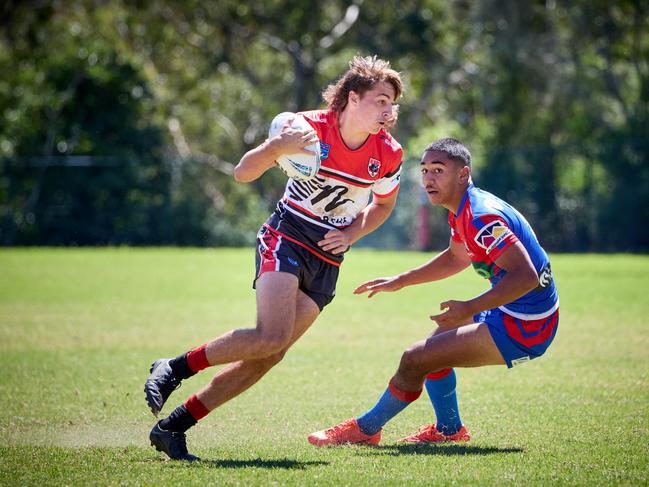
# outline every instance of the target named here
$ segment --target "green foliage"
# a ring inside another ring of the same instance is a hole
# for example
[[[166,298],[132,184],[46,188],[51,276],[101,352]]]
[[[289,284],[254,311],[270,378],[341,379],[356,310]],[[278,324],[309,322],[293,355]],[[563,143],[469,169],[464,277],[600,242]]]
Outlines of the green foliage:
[[[278,170],[249,185],[238,185],[229,177],[240,156],[264,139],[269,122],[277,112],[321,107],[320,91],[344,71],[353,54],[378,54],[403,73],[407,86],[395,134],[406,149],[406,161],[415,160],[432,137],[452,135],[465,141],[474,152],[476,184],[505,198],[523,211],[551,250],[649,250],[649,140],[649,9],[643,2],[561,2],[389,0],[383,2],[279,0],[251,3],[232,0],[143,2],[68,0],[40,3],[9,2],[0,15],[0,244],[149,244],[236,245],[248,243],[282,191],[285,179]],[[409,246],[413,240],[413,213],[419,205],[414,186],[404,186],[394,217],[366,243],[382,246]],[[447,238],[443,212],[433,211],[434,246]]]
[[[396,444],[397,439],[432,421],[433,411],[425,395],[386,426],[381,447],[314,448],[305,441],[309,433],[366,411],[382,393],[405,347],[428,335],[433,327],[428,317],[443,300],[468,298],[484,290],[485,283],[471,269],[442,283],[417,286],[367,299],[351,294],[355,285],[379,274],[389,275],[414,267],[431,257],[425,253],[353,250],[343,265],[336,298],[280,363],[249,391],[215,411],[188,432],[188,447],[206,461],[192,466],[167,461],[149,445],[147,435],[155,420],[145,405],[142,388],[151,361],[160,356],[172,356],[231,329],[254,323],[254,294],[249,285],[254,274],[253,249],[5,249],[0,252],[0,353],[0,485],[371,485],[496,485],[512,483],[531,485],[641,485],[646,483],[649,404],[647,349],[649,342],[645,318],[649,312],[646,294],[649,257],[618,255],[562,255],[551,258],[561,296],[561,320],[557,337],[544,357],[511,370],[501,367],[457,370],[461,416],[474,437],[470,444],[415,448]],[[164,415],[204,385],[218,367],[186,380],[164,409]]]

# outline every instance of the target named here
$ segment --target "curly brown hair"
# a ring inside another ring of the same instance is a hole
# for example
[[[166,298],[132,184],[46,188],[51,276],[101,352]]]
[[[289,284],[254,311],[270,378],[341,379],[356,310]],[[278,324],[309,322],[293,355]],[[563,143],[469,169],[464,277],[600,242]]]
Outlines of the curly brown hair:
[[[329,108],[338,113],[342,112],[347,104],[350,91],[354,91],[361,96],[367,91],[371,89],[376,83],[383,81],[390,83],[393,87],[395,91],[395,100],[399,99],[403,92],[403,83],[398,72],[390,68],[390,62],[380,59],[376,56],[365,56],[367,57],[355,56],[349,63],[349,69],[339,80],[334,83],[329,85],[323,92],[323,97]]]

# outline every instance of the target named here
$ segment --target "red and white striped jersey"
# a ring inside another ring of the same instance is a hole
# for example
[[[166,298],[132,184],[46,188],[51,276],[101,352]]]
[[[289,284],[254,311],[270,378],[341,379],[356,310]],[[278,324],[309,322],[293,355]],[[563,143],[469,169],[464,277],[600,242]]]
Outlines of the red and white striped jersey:
[[[402,158],[402,147],[388,132],[382,130],[375,135],[371,134],[362,146],[353,150],[345,145],[339,131],[337,114],[330,110],[300,112],[318,133],[321,149],[321,166],[316,177],[304,182],[288,179],[284,195],[275,213],[280,213],[280,219],[271,217],[266,224],[303,243],[319,256],[337,262],[342,261],[342,256],[327,253],[318,247],[317,243],[327,231],[336,228],[341,229],[349,226],[369,203],[371,195],[380,198],[392,195],[399,188]]]

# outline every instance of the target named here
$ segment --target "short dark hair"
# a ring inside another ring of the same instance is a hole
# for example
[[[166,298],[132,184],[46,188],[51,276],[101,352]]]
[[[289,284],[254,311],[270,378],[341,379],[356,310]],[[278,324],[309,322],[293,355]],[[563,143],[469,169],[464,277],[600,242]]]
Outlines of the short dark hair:
[[[470,167],[471,165],[471,155],[469,150],[463,143],[456,139],[452,138],[443,138],[433,142],[426,148],[424,152],[435,151],[446,153],[450,159]]]
[[[323,93],[323,97],[329,108],[338,113],[342,112],[347,104],[350,91],[358,93],[361,97],[377,83],[383,81],[388,82],[394,88],[396,101],[403,92],[403,84],[399,73],[391,68],[389,62],[378,58],[377,56],[366,56],[368,57],[355,56],[349,63],[349,70],[336,82],[328,86]]]

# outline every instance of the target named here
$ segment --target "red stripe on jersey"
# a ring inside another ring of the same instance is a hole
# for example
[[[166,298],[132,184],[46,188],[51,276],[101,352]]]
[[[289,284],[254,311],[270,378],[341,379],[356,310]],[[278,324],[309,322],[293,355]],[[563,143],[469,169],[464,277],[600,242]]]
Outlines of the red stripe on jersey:
[[[559,313],[558,308],[554,313],[547,317],[536,320],[522,320],[503,313],[503,320],[508,335],[515,340],[527,347],[531,347],[545,342],[551,337],[558,323]]]
[[[330,178],[338,180],[349,184],[355,186],[359,187],[366,188],[372,185],[372,183],[366,183],[350,178],[346,177],[343,175],[329,171],[321,166],[319,172],[325,175]]]
[[[286,197],[282,201],[287,203],[294,209],[300,213],[304,214],[304,215],[325,225],[332,228],[341,229],[347,228],[349,225],[336,226],[329,222],[325,221],[321,218],[314,214],[315,213],[310,212],[304,208]]]
[[[320,254],[313,249],[309,247],[301,242],[277,230],[265,223],[263,226],[271,230],[272,232],[282,236],[284,238],[300,246],[308,251],[317,257],[334,266],[339,267],[340,263],[334,261]]]
[[[286,197],[282,200],[287,203],[292,207],[300,212],[313,218],[317,220],[321,220],[318,216],[311,212],[310,212],[301,206]]]
[[[324,224],[333,228],[345,228],[343,227],[335,227],[337,226],[325,221],[316,214],[311,212],[305,208],[299,205],[295,202],[286,197],[281,200],[285,203],[288,203],[289,206],[295,210],[317,221],[324,223]]]
[[[393,380],[391,380],[388,387],[393,396],[394,396],[400,401],[409,403],[414,401],[422,394],[422,390],[411,392],[407,391],[403,391],[399,389],[393,384]]]

